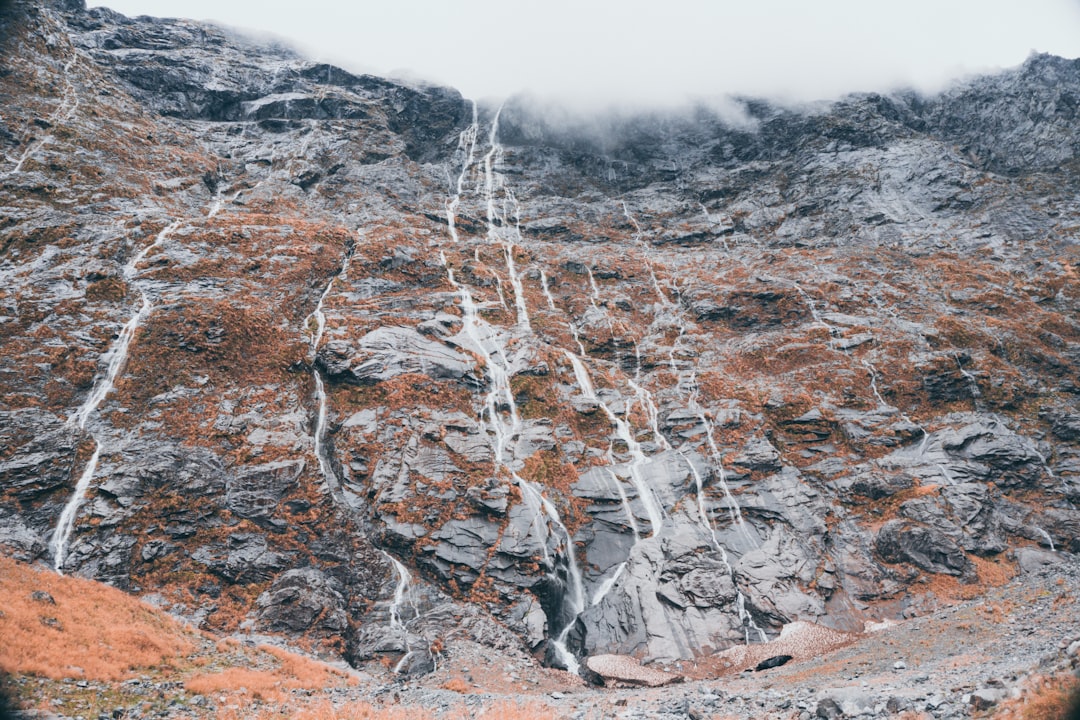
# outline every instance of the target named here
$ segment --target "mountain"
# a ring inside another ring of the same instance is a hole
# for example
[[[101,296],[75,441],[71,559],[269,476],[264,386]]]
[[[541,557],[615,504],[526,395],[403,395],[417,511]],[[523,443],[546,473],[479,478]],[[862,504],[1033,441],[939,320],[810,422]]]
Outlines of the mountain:
[[[523,647],[554,666],[575,669],[590,655],[631,655],[645,662],[698,661],[736,645],[769,641],[797,620],[858,633],[870,623],[914,617],[1007,577],[1030,546],[1080,553],[1080,247],[1080,61],[1035,54],[1016,69],[969,80],[939,95],[865,94],[799,109],[750,98],[726,107],[577,119],[517,98],[497,107],[474,104],[453,90],[354,74],[208,24],[122,15],[73,0],[13,1],[2,12],[0,223],[0,545],[7,554],[138,593],[210,630],[285,633],[357,665],[382,656],[403,674],[429,671],[454,637],[493,647]]]

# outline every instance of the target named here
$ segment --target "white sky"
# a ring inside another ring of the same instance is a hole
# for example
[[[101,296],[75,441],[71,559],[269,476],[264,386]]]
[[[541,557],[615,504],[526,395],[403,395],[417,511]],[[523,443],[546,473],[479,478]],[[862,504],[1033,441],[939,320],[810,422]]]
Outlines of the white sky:
[[[634,105],[670,104],[691,97],[739,93],[802,100],[826,99],[851,91],[885,90],[904,84],[932,91],[956,76],[1020,64],[1032,50],[1075,58],[1080,56],[1080,0],[310,0],[300,3],[271,0],[89,0],[126,14],[202,19],[283,36],[314,59],[331,61],[353,71],[415,76],[455,87],[471,98],[495,98],[523,91],[581,106],[615,103]]]

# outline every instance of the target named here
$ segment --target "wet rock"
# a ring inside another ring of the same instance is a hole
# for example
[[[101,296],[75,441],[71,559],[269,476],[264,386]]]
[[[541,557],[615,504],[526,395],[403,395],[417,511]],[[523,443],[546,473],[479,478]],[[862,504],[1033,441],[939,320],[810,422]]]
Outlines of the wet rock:
[[[21,518],[0,511],[0,548],[2,548],[13,557],[24,562],[32,562],[45,554],[47,547],[45,539],[26,525]]]
[[[272,549],[266,536],[255,533],[234,533],[224,543],[216,542],[200,546],[191,555],[192,560],[204,566],[210,571],[233,583],[244,584],[265,581],[284,568],[289,558],[289,554],[277,552]]]
[[[332,341],[325,344],[318,354],[319,365],[334,382],[344,382],[363,385],[388,380],[405,373],[423,373],[435,379],[460,380],[474,371],[474,364],[468,357],[443,343],[432,341],[412,328],[388,326],[377,328],[361,338],[356,347],[345,341]]]
[[[335,581],[322,572],[314,568],[300,568],[286,571],[274,579],[269,589],[260,595],[256,602],[257,611],[256,622],[260,629],[272,632],[303,633],[313,630],[323,634],[343,633],[348,626],[345,599]]]
[[[961,575],[969,570],[970,564],[962,548],[938,530],[927,526],[904,520],[890,520],[879,530],[874,542],[876,552],[885,562],[894,563],[909,562],[928,572],[956,575]]]
[[[255,520],[263,520],[273,515],[287,491],[293,488],[304,468],[305,464],[301,459],[292,461],[281,461],[245,468],[233,477],[226,481],[226,506],[238,516]]]
[[[0,486],[11,492],[25,502],[74,483],[77,479],[76,450],[84,435],[73,426],[50,414],[36,409],[0,412],[0,442],[10,450],[7,456],[0,461]]]
[[[966,551],[985,556],[1000,553],[1008,547],[989,492],[985,485],[977,483],[965,483],[942,488],[939,495],[909,500],[900,506],[901,515],[917,522],[931,526],[961,545]]]

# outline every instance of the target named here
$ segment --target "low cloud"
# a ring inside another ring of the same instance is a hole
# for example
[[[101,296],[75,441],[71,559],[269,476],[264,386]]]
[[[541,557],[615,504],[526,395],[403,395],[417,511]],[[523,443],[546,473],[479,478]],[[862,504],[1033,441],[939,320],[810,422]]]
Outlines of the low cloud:
[[[525,92],[543,100],[581,109],[669,107],[736,94],[800,101],[830,99],[853,91],[885,91],[902,86],[927,91],[938,90],[957,76],[1019,64],[1033,50],[1071,57],[1080,56],[1080,2],[1076,0],[951,0],[909,0],[903,3],[868,3],[863,0],[751,0],[704,3],[699,0],[612,0],[509,3],[504,0],[462,0],[453,4],[428,0],[399,0],[393,3],[340,3],[335,0],[309,0],[305,4],[198,0],[104,0],[122,13],[196,17],[271,32],[293,39],[307,54],[358,71],[423,78],[458,88],[468,97],[490,99]]]

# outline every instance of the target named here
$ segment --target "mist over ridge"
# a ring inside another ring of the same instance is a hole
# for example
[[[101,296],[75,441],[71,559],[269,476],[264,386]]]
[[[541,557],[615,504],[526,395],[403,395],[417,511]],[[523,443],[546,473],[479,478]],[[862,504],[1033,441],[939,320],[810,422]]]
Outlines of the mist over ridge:
[[[190,2],[171,0],[113,0],[103,3],[126,15],[183,16],[267,32],[286,38],[308,56],[337,64],[354,72],[417,79],[457,88],[467,97],[486,100],[524,94],[581,112],[679,107],[729,95],[745,95],[792,103],[835,99],[852,92],[886,92],[906,86],[927,93],[939,91],[957,79],[1017,65],[1034,50],[1073,58],[1080,54],[1080,4],[1066,0],[1043,0],[1033,4],[954,2],[946,6],[923,1],[891,7],[839,0],[811,5],[783,0],[752,4],[718,3],[710,5],[683,0],[656,5],[642,2],[574,4],[561,0],[534,7],[483,0],[473,0],[450,7],[414,0],[383,7],[346,8],[325,0],[314,0],[306,5]]]

